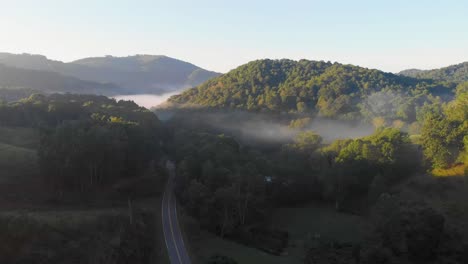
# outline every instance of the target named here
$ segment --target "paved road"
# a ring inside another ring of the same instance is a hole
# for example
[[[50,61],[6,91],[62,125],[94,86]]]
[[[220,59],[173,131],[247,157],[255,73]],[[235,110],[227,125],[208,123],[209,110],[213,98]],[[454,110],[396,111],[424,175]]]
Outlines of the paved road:
[[[180,228],[177,215],[177,204],[173,189],[173,182],[175,175],[175,170],[173,162],[167,162],[167,168],[169,172],[170,176],[163,196],[162,205],[162,215],[163,231],[166,245],[171,264],[191,264],[183,239]]]

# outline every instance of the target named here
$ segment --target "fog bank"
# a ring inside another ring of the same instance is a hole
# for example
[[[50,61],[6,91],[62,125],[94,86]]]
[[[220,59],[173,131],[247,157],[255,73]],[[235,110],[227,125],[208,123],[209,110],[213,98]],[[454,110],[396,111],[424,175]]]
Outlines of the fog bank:
[[[360,123],[353,123],[335,120],[319,118],[311,119],[311,122],[302,128],[293,128],[289,126],[289,122],[293,119],[290,117],[275,118],[266,114],[253,113],[238,111],[230,112],[201,112],[178,114],[185,117],[185,120],[195,127],[210,127],[219,133],[225,133],[235,137],[243,141],[254,142],[268,142],[285,143],[292,142],[300,131],[314,131],[323,138],[325,143],[329,143],[337,139],[359,138],[370,135],[374,132],[373,126]]]
[[[148,94],[124,95],[118,95],[113,97],[114,99],[119,100],[133,101],[137,104],[143,107],[150,109],[150,108],[158,105],[165,102],[168,98],[172,96],[180,93],[180,91],[176,91],[178,92],[173,92],[165,93],[160,95]]]

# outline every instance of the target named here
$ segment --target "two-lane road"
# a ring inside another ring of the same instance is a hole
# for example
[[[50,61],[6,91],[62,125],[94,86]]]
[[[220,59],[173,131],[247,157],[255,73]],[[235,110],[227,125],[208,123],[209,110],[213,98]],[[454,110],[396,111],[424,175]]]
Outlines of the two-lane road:
[[[169,172],[169,179],[163,196],[162,203],[162,217],[163,231],[166,245],[171,264],[191,264],[191,262],[186,249],[181,231],[178,220],[177,211],[177,204],[173,189],[173,183],[175,175],[175,171],[174,164],[168,160],[167,164],[167,168]]]

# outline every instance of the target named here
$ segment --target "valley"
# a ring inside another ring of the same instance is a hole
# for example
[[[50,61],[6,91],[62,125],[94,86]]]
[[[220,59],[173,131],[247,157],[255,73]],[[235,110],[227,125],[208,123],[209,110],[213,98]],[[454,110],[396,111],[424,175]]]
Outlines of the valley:
[[[110,263],[128,258],[146,263],[157,260],[161,263],[209,263],[223,261],[230,263],[355,263],[372,263],[376,258],[397,261],[420,261],[430,259],[458,260],[464,258],[466,184],[467,86],[465,82],[445,82],[407,77],[346,65],[312,61],[263,60],[252,62],[181,93],[121,95],[110,98],[99,95],[25,93],[20,100],[4,100],[0,105],[0,204],[2,208],[0,220],[12,227],[0,238],[15,243],[0,248],[0,259],[4,261],[34,258],[56,263],[67,256],[86,262],[103,259]],[[176,241],[184,241],[185,260],[175,256],[167,241],[168,227],[164,212],[181,221]],[[163,194],[171,174],[174,194]],[[56,248],[58,240],[67,241],[66,248]],[[94,253],[86,256],[87,243],[93,246]],[[167,170],[167,160],[174,161],[174,170]],[[39,245],[32,237],[34,233],[45,244]],[[413,245],[402,249],[397,247],[399,242]],[[104,223],[113,223],[106,229],[100,229]],[[98,241],[109,240],[110,244]]]

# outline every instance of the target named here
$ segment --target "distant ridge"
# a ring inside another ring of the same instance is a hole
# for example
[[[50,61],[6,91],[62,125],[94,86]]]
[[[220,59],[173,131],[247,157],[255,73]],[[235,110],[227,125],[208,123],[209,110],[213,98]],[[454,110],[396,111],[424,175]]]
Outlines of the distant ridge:
[[[22,54],[0,53],[0,63],[9,67],[13,67],[46,72],[52,72],[76,78],[87,81],[98,82],[102,84],[107,84],[112,83],[114,87],[119,87],[118,92],[126,94],[139,94],[143,93],[156,94],[177,91],[196,86],[211,78],[218,76],[219,73],[205,70],[190,63],[168,57],[161,55],[137,55],[125,57],[116,57],[110,56],[86,58],[67,63],[59,61],[51,60],[42,55]]]
[[[411,69],[405,70],[400,72],[399,74],[402,75],[416,78],[425,79],[431,79],[441,81],[447,81],[459,83],[463,82],[468,81],[468,62],[462,62],[464,63],[457,64],[442,68],[438,69],[427,70]]]
[[[116,95],[125,92],[122,88],[113,84],[105,84],[96,82],[80,80],[80,79],[68,76],[65,76],[55,72],[26,69],[22,68],[10,67],[0,64],[0,96],[9,101],[20,97],[18,96],[25,97],[33,93],[43,93],[47,94],[54,93],[68,93],[87,94],[110,95]]]

